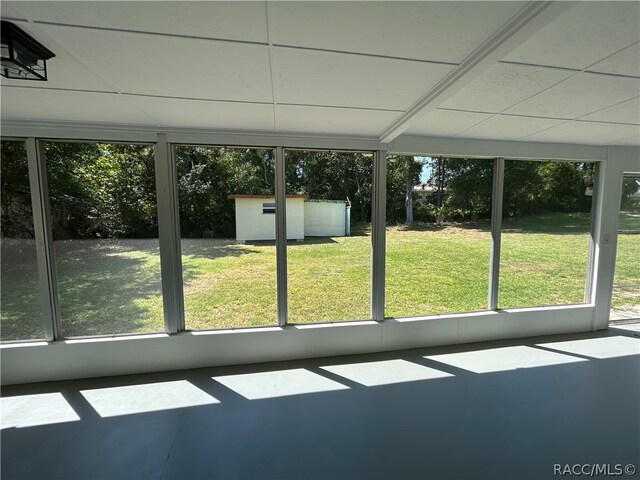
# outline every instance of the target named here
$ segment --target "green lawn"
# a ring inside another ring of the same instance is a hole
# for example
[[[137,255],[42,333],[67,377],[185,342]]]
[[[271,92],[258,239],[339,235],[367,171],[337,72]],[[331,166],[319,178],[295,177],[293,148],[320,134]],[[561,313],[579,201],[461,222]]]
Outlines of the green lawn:
[[[56,243],[62,327],[66,336],[163,331],[158,240],[76,240]],[[488,225],[436,227],[418,224],[412,228],[388,227],[387,232],[386,316],[404,316],[486,310],[490,237]],[[238,245],[228,239],[182,240],[186,328],[195,329],[274,325],[276,321],[276,293],[275,248],[272,242]],[[589,222],[587,217],[553,214],[506,223],[502,238],[500,308],[582,302],[586,268]],[[367,318],[369,313],[370,263],[371,238],[365,230],[352,237],[321,238],[289,243],[288,255],[289,320],[295,323]],[[42,337],[33,244],[21,240],[2,242],[2,290],[1,335],[4,340]],[[614,306],[638,305],[640,278],[640,235],[620,234],[615,285],[635,286],[614,298]]]

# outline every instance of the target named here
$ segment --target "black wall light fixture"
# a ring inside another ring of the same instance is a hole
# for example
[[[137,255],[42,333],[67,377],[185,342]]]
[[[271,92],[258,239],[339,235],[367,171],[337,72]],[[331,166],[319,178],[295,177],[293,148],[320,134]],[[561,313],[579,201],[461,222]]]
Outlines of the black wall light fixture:
[[[1,21],[1,64],[0,75],[7,78],[16,79],[34,80],[47,81],[47,75],[46,60],[54,57],[54,54],[22,30],[12,23],[7,21]]]

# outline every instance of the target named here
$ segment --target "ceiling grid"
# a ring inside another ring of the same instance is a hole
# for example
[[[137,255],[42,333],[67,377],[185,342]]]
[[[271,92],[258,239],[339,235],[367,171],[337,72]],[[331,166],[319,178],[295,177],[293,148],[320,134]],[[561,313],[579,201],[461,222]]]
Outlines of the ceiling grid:
[[[28,120],[306,134],[375,136],[384,131],[383,141],[400,134],[535,142],[638,145],[640,124],[640,2],[262,2],[55,2],[3,1],[1,13],[54,51],[49,82],[38,85],[2,80],[2,122]]]

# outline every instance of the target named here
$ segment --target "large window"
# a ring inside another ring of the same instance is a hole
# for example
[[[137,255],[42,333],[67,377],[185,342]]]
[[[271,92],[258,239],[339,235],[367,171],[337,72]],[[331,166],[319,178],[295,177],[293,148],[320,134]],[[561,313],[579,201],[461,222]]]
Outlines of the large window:
[[[164,330],[162,305],[153,148],[146,145],[48,142],[46,146],[46,159],[59,297],[62,334],[66,337],[160,331]]]
[[[38,281],[38,272],[35,247],[33,218],[25,143],[21,141],[1,141],[0,177],[1,181],[0,199],[1,213],[0,226],[1,258],[0,313],[0,331],[2,340],[44,339],[43,319],[40,304],[41,299]]]
[[[386,158],[385,317],[405,317],[487,310],[494,303],[489,298],[491,241],[492,213],[499,205],[502,211],[499,254],[498,309],[584,303],[596,163],[505,160],[501,205],[492,204],[502,160],[405,155]],[[61,331],[63,337],[159,332],[164,330],[153,145],[136,144],[74,143],[47,141],[44,145]],[[277,325],[276,223],[278,219],[275,149],[222,147],[173,145],[175,155],[185,322],[187,330]],[[371,152],[284,149],[284,192],[286,211],[286,322],[293,324],[370,319],[374,161]],[[2,141],[2,281],[1,340],[43,338],[44,333],[25,142]],[[637,175],[624,178],[613,309],[637,312],[638,306],[639,201],[640,181]]]
[[[592,202],[591,189],[594,181],[596,164],[592,163],[517,161],[506,160],[505,164],[502,237],[499,290],[499,308],[584,303],[590,231]]]
[[[623,184],[620,211],[614,283],[613,290],[611,319],[616,320],[621,320],[640,317],[640,175],[626,175],[623,179]]]
[[[373,165],[373,155],[358,152],[286,150],[285,154],[287,201],[287,231],[288,323],[297,323],[365,319],[370,317],[371,240],[370,236]]]
[[[176,150],[185,312],[186,329],[204,329],[276,325],[276,287],[274,151],[265,149],[186,146],[177,146]]]
[[[387,168],[386,292],[385,316],[396,317],[487,310],[490,245],[490,223],[492,206],[493,160],[483,159],[474,160],[436,157],[397,156],[389,158]]]

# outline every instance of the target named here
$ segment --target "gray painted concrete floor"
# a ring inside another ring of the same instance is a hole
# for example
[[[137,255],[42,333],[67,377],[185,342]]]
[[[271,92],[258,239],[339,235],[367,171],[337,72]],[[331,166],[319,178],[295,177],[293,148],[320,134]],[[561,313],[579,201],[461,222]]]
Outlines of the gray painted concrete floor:
[[[640,470],[640,332],[631,328],[586,334],[556,336],[332,358],[14,386],[2,389],[1,478],[72,478],[76,479],[137,478],[189,479],[194,478],[330,478],[402,479],[407,478],[553,478],[554,464],[632,464]]]

